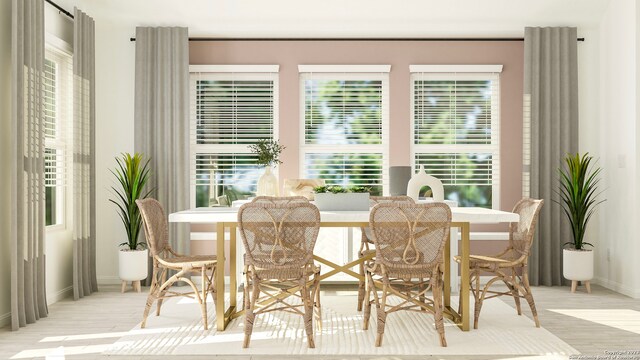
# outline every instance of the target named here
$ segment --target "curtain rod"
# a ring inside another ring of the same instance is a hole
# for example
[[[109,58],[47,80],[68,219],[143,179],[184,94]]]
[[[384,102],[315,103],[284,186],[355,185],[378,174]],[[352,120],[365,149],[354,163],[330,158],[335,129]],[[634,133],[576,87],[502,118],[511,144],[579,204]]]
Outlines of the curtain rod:
[[[202,37],[191,37],[187,40],[196,42],[219,41],[487,41],[496,42],[519,41],[524,41],[524,38],[224,38]],[[129,41],[136,42],[136,37],[131,37]],[[583,42],[586,38],[577,38],[577,41]]]
[[[72,19],[74,19],[74,17],[71,13],[60,6],[52,1],[53,0],[45,0],[46,2],[54,7],[61,13]]]

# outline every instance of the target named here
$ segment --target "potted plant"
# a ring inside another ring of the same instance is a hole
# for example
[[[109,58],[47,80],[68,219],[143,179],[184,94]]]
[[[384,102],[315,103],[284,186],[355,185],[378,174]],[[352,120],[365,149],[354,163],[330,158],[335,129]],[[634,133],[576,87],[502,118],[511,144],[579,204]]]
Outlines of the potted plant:
[[[258,181],[256,195],[259,196],[279,196],[278,178],[272,173],[272,167],[283,163],[279,159],[280,154],[286,147],[279,144],[278,140],[262,139],[255,144],[250,145],[249,148],[251,152],[257,155],[257,164],[265,167],[265,172],[260,177]]]
[[[353,186],[349,188],[345,188],[341,186],[319,186],[314,188],[315,196],[315,203],[319,210],[338,211],[365,211],[369,209],[369,197],[370,188],[359,186]]]
[[[140,281],[148,277],[148,250],[145,242],[139,241],[140,232],[142,223],[141,215],[135,201],[148,197],[152,190],[145,188],[150,175],[149,160],[144,161],[141,154],[136,153],[132,155],[124,152],[120,157],[116,157],[117,167],[112,171],[118,182],[118,187],[111,187],[116,198],[108,200],[117,206],[118,212],[126,231],[128,241],[118,244],[122,247],[119,252],[119,275],[122,280],[123,293],[127,282],[131,281],[134,289],[140,292]]]
[[[560,203],[570,223],[572,231],[572,241],[566,242],[563,246],[571,245],[563,249],[563,274],[565,278],[572,281],[572,292],[575,292],[578,281],[584,281],[588,292],[590,292],[590,281],[593,277],[593,250],[584,248],[587,245],[593,247],[592,244],[584,241],[587,226],[597,206],[605,200],[598,200],[600,193],[598,191],[600,168],[592,164],[593,158],[587,153],[581,156],[577,154],[569,154],[564,158],[565,165],[559,169],[560,179]]]

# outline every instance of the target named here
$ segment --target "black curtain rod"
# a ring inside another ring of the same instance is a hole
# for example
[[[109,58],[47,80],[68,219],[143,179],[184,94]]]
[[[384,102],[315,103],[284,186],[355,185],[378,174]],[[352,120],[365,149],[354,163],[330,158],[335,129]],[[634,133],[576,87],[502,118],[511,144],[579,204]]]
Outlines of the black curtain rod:
[[[487,41],[496,42],[519,41],[524,41],[524,38],[224,38],[202,37],[191,37],[187,40],[196,42],[219,41]],[[583,42],[586,38],[577,38],[577,41]],[[136,41],[136,37],[131,37],[130,41]]]
[[[50,0],[45,0],[46,2],[54,7],[61,13],[72,19],[74,19],[74,16],[68,11],[63,8],[57,4]]]

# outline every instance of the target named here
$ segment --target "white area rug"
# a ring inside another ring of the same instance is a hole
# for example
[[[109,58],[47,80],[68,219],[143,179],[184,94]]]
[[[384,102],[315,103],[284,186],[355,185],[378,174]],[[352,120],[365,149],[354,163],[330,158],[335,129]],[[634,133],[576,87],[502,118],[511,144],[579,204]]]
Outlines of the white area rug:
[[[370,330],[362,330],[362,313],[356,312],[356,298],[351,291],[341,295],[339,291],[337,295],[323,295],[323,327],[321,332],[315,331],[316,349],[308,349],[301,316],[280,312],[275,312],[258,316],[255,322],[250,348],[242,349],[244,317],[233,320],[225,332],[216,332],[215,327],[214,303],[209,302],[209,331],[203,331],[199,307],[189,299],[171,299],[163,305],[161,316],[156,317],[154,312],[149,316],[146,329],[135,328],[103,352],[110,355],[242,355],[258,354],[263,355],[484,355],[555,355],[562,357],[579,352],[543,328],[538,328],[525,316],[518,316],[513,308],[498,299],[487,300],[483,307],[478,330],[463,332],[451,323],[447,323],[445,329],[448,348],[440,347],[431,315],[412,312],[399,312],[388,315],[383,344],[379,349],[374,346],[376,331],[375,308],[372,312]],[[452,304],[457,304],[457,298],[452,300]]]

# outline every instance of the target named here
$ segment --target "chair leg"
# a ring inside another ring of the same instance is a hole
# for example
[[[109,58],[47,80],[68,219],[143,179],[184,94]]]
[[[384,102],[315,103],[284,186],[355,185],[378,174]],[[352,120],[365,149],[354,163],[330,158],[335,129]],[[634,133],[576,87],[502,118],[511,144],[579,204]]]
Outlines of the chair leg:
[[[314,275],[314,289],[312,299],[313,297],[313,307],[315,310],[316,322],[318,330],[321,331],[322,329],[322,309],[320,299],[320,287],[319,274]]]
[[[536,308],[534,300],[532,294],[528,278],[527,270],[525,267],[523,270],[523,285],[526,291],[525,298],[529,305],[533,316],[536,327],[540,328],[540,325]]]
[[[141,328],[145,328],[148,315],[152,306],[154,301],[157,299],[157,295],[159,295],[159,290],[158,292],[160,286],[157,281],[156,273],[156,269],[154,269],[154,273],[152,275],[152,283],[150,287],[150,291],[146,302],[145,309],[143,313],[143,319],[141,324]]]
[[[157,307],[156,312],[156,316],[160,316],[161,309],[163,302],[163,298],[169,288],[168,286],[159,296],[158,301],[156,307]],[[165,268],[162,273],[161,277],[161,281],[163,284],[166,280],[167,275],[167,271]]]
[[[201,272],[201,293],[202,291],[201,300],[201,310],[202,312],[204,329],[208,331],[208,319],[207,306],[208,284],[208,280],[206,272],[206,267],[202,267]]]
[[[522,315],[521,305],[520,300],[520,296],[518,288],[515,284],[517,280],[517,273],[515,269],[516,268],[512,268],[512,274],[513,284],[507,284],[510,289],[515,302],[516,308],[518,315]]]
[[[480,281],[480,273],[478,269],[474,269],[475,277],[475,286],[474,295],[475,299],[474,310],[474,329],[478,329],[478,323],[483,299],[481,298]]]
[[[376,286],[372,282],[371,277],[368,272],[365,276],[365,292],[364,303],[363,326],[363,330],[368,330],[370,320],[371,308],[371,296],[372,286]]]
[[[375,345],[376,347],[380,347],[382,343],[385,328],[386,320],[386,301],[388,289],[388,281],[389,280],[385,279],[383,285],[381,302],[377,310],[377,335]]]
[[[432,286],[434,306],[434,316],[436,329],[439,335],[440,344],[443,348],[447,346],[445,335],[443,315],[442,283],[441,278],[441,274],[439,270],[440,269],[436,269],[432,278]]]
[[[309,288],[306,284],[306,279],[302,278],[300,281],[300,291],[302,299],[304,310],[303,316],[305,329],[308,341],[308,348],[315,348],[315,344],[313,336],[313,305],[312,300],[310,297],[310,293]]]
[[[363,309],[363,303],[365,299],[365,283],[366,279],[364,280],[359,280],[358,289],[358,298],[357,311],[362,311]],[[359,267],[359,271],[360,275],[364,277],[365,275],[364,264],[360,262]],[[359,258],[362,258],[362,252],[359,252]]]
[[[247,348],[249,346],[255,318],[254,308],[258,298],[260,290],[259,289],[258,279],[253,277],[252,282],[252,291],[249,290],[249,286],[245,286],[245,296],[250,299],[247,309],[245,311],[245,323],[243,348]]]

